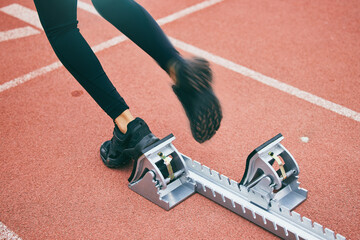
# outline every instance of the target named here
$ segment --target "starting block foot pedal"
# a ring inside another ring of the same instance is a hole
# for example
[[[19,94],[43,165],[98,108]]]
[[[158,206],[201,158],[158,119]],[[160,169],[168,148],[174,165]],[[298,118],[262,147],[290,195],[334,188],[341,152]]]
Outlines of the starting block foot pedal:
[[[138,160],[137,164],[129,184],[129,188],[161,207],[168,210],[195,193],[195,183],[187,177],[187,169],[181,155],[171,143],[175,138],[171,133],[170,135],[144,149],[143,154]]]
[[[280,134],[277,135],[254,150],[247,158],[245,172],[239,186],[244,187],[251,193],[250,197],[252,202],[261,206],[266,209],[268,209],[270,205],[270,201],[277,202],[288,209],[291,210],[307,199],[307,190],[300,188],[298,181],[299,167],[292,155],[280,143],[284,137]]]

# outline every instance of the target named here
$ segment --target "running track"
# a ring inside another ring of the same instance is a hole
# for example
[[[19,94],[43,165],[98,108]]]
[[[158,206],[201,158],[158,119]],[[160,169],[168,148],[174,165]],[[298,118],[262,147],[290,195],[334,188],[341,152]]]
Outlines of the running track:
[[[360,44],[360,6],[357,0],[341,1],[295,1],[225,0],[214,1],[188,0],[139,1],[157,19],[176,46],[185,55],[203,55],[211,60],[215,76],[215,89],[223,106],[224,118],[220,130],[212,140],[201,145],[192,140],[185,114],[171,90],[169,78],[148,56],[123,37],[109,24],[93,12],[89,0],[81,0],[78,12],[80,30],[96,52],[110,78],[131,107],[133,113],[145,119],[157,136],[163,137],[172,132],[177,138],[174,144],[183,153],[235,180],[240,180],[244,170],[246,157],[256,147],[280,132],[286,137],[282,143],[295,157],[300,167],[300,186],[309,190],[309,198],[295,211],[351,239],[360,239],[360,187],[358,174],[360,150]],[[25,239],[277,239],[273,235],[199,195],[193,196],[168,213],[127,188],[127,181],[132,165],[118,170],[107,169],[99,159],[99,145],[112,135],[112,123],[72,77],[58,62],[33,14],[35,9],[32,1],[2,0],[0,15],[0,109],[1,136],[0,153],[0,239],[20,238]]]

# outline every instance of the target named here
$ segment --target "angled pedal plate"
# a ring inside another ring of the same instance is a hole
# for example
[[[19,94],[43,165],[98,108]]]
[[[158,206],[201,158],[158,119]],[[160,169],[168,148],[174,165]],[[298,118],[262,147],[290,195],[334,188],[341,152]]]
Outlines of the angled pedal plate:
[[[307,191],[299,187],[298,176],[299,168],[294,158],[280,143],[283,137],[280,133],[254,150],[247,159],[245,173],[239,183],[205,166],[178,152],[171,142],[176,138],[171,134],[143,150],[143,155],[138,159],[137,164],[129,180],[129,188],[166,210],[170,209],[195,193],[199,193],[204,196],[280,237],[284,239],[316,239],[345,240],[343,236],[339,234],[335,235],[332,230],[326,228],[291,210],[307,199]]]
[[[138,159],[136,169],[133,170],[133,174],[129,180],[129,188],[163,208],[168,210],[195,193],[195,183],[188,178],[188,171],[182,156],[171,143],[175,138],[171,133],[170,135],[143,150],[143,155]]]
[[[277,135],[253,151],[247,158],[245,172],[242,179],[239,184],[239,187],[244,187],[251,193],[249,200],[254,203],[259,205],[268,210],[271,201],[276,202],[290,210],[291,210],[307,199],[307,190],[299,188],[298,178],[299,168],[293,156],[279,143],[285,138],[280,134]]]

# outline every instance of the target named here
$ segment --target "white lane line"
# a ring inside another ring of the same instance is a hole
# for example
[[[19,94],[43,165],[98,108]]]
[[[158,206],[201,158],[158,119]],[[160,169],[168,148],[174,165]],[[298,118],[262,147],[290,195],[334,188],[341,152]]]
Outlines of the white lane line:
[[[32,79],[56,69],[63,65],[58,61],[49,65],[31,72],[22,76],[16,78],[5,83],[0,85],[0,92],[2,92]],[[163,23],[160,24],[163,25],[171,21],[167,20],[169,16],[176,16],[171,18],[172,22],[173,21],[200,10],[204,9],[204,7],[204,3],[207,8],[221,1],[218,0],[214,1],[214,0],[203,1],[203,4],[197,4],[178,12],[182,12],[186,11],[187,14],[176,15],[176,13],[170,15],[166,17],[157,20]],[[94,52],[98,52],[116,45],[128,39],[124,35],[120,35],[97,45],[92,48]],[[194,6],[198,6],[195,9]],[[190,11],[186,9],[192,9]]]
[[[97,45],[93,47],[92,48],[92,49],[95,53],[111,47],[116,45],[128,39],[125,35],[120,35]]]
[[[16,234],[9,229],[1,222],[0,223],[0,239],[3,240],[21,240],[21,238]]]
[[[205,58],[217,64],[235,72],[239,73],[252,79],[274,88],[282,91],[289,94],[326,109],[334,112],[338,114],[352,119],[356,121],[360,122],[360,113],[317,96],[299,89],[270,77],[264,75],[255,71],[213,54],[181,41],[174,38],[168,37],[176,47],[181,49],[185,51]]]
[[[220,2],[225,1],[223,0],[209,0],[207,1],[201,2],[195,5],[189,7],[180,11],[158,20],[157,21],[158,24],[161,25],[171,22],[175,21],[176,20],[192,13],[208,7]],[[88,12],[99,16],[99,14],[95,8],[90,4],[80,1],[78,1],[78,8],[79,8]]]
[[[220,2],[225,1],[223,0],[208,0],[192,6],[170,15],[163,18],[158,19],[157,22],[160,26],[164,25],[186,16],[192,13],[196,12]],[[128,39],[125,35],[120,35],[97,45],[93,47],[92,48],[92,49],[95,53],[116,45]],[[97,12],[94,7],[89,4],[85,3],[82,3],[82,9],[87,11],[91,13],[96,13],[98,16]]]
[[[1,85],[0,86],[0,92],[17,86],[21,84],[44,74],[52,71],[62,66],[61,62],[59,61],[57,61],[57,62],[31,72],[20,77],[16,78]]]
[[[36,11],[30,9],[22,6],[18,4],[13,4],[0,8],[0,11],[19,19],[32,25],[40,29],[43,29],[41,24],[37,13],[36,12]]]
[[[4,31],[0,32],[0,42],[9,40],[16,39],[33,35],[38,34],[41,32],[29,26],[26,27],[13,29],[12,30]]]
[[[79,8],[86,11],[91,13],[95,15],[99,15],[95,8],[90,4],[80,1],[78,1],[78,8]]]
[[[166,17],[157,20],[158,24],[161,25],[171,22],[175,20],[183,17],[192,13],[208,7],[223,1],[224,0],[208,0],[210,1],[205,1],[197,4],[193,6],[187,8],[181,11],[175,13]]]

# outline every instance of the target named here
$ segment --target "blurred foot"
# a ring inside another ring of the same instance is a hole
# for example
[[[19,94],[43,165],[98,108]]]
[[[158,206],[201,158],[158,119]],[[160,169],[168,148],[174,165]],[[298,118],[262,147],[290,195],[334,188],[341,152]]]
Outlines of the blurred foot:
[[[194,58],[182,60],[178,60],[170,64],[169,72],[170,76],[174,81],[173,90],[183,106],[190,123],[191,132],[195,140],[202,143],[212,138],[218,129],[219,129],[222,118],[222,110],[218,99],[212,89],[212,72],[209,65],[210,65],[208,61],[202,58],[194,57]]]

